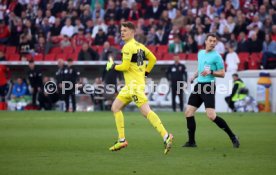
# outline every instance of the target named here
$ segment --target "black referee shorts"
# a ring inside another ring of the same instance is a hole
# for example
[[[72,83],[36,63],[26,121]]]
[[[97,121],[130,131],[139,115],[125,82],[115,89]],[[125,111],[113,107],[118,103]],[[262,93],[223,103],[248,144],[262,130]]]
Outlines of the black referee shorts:
[[[205,108],[215,108],[215,93],[216,87],[214,82],[210,83],[200,83],[196,84],[194,90],[191,94],[188,101],[188,105],[195,106],[193,107],[199,108],[204,101]]]

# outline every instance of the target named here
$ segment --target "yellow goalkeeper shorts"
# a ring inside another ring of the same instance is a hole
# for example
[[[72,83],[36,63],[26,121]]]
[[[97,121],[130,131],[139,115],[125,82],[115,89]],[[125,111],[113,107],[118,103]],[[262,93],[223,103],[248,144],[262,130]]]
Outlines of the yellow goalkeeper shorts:
[[[121,101],[126,105],[130,103],[133,100],[136,105],[136,106],[140,108],[142,105],[148,102],[147,96],[145,95],[144,88],[138,88],[132,87],[132,88],[128,86],[124,86],[119,93],[117,97],[117,98]]]

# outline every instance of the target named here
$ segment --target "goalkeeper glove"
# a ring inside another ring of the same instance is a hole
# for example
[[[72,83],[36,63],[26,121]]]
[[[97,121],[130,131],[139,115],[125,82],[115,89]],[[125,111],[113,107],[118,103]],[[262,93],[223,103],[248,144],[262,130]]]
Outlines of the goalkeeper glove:
[[[148,77],[149,73],[147,72],[145,72],[145,77]]]
[[[112,58],[109,58],[109,61],[107,62],[106,69],[108,71],[112,69],[114,69],[115,65],[115,64]]]

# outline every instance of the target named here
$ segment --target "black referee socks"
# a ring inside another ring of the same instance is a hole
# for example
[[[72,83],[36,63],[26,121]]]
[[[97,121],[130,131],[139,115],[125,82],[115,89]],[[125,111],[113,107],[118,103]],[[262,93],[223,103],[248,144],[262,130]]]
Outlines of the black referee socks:
[[[195,143],[195,136],[196,124],[194,116],[190,117],[186,117],[187,123],[187,127],[188,129],[189,141],[187,142],[191,143]]]
[[[226,121],[218,116],[216,116],[215,120],[212,121],[217,124],[217,126],[224,130],[232,140],[233,136],[234,138],[235,136],[227,124]]]

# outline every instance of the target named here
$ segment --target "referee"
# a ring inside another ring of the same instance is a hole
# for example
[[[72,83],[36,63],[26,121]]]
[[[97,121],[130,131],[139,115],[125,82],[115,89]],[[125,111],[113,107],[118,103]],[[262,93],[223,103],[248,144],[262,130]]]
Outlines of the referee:
[[[239,148],[240,143],[237,137],[231,130],[227,124],[225,120],[218,116],[217,115],[215,109],[215,77],[221,77],[223,78],[225,74],[223,61],[219,53],[213,49],[217,43],[217,38],[215,34],[207,34],[205,41],[205,50],[198,51],[198,66],[197,70],[191,79],[190,78],[191,83],[198,77],[198,82],[195,86],[194,90],[191,94],[188,101],[188,105],[185,113],[187,124],[189,140],[182,147],[197,147],[195,140],[196,123],[195,120],[194,115],[197,109],[204,103],[207,116],[211,120],[219,127],[227,133],[231,140],[234,148]]]

